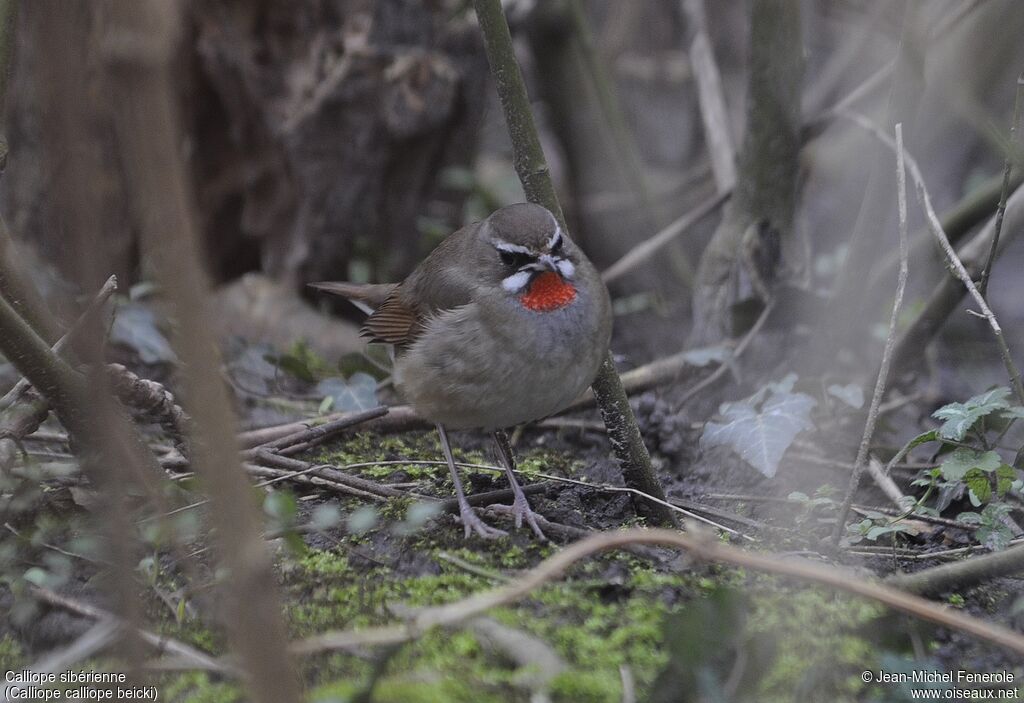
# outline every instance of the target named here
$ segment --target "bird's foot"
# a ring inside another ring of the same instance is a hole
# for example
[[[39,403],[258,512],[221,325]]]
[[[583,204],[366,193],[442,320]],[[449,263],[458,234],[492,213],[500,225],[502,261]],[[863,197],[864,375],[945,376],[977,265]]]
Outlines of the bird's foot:
[[[517,491],[512,506],[512,511],[514,520],[514,524],[517,529],[522,526],[524,519],[538,538],[542,541],[547,541],[547,538],[539,526],[537,520],[538,514],[532,510],[526,498],[525,494],[521,491]]]
[[[495,539],[503,536],[507,536],[508,533],[503,530],[489,526],[480,518],[468,503],[462,503],[460,506],[460,520],[464,526],[465,534],[465,538],[469,538],[474,531],[481,537],[485,539]]]

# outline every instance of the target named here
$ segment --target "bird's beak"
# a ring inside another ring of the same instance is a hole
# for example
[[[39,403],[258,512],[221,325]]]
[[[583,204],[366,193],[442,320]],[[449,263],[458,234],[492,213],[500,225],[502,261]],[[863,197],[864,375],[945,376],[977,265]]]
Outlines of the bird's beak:
[[[545,254],[538,257],[538,262],[542,268],[556,273],[560,273],[556,262],[552,256]]]

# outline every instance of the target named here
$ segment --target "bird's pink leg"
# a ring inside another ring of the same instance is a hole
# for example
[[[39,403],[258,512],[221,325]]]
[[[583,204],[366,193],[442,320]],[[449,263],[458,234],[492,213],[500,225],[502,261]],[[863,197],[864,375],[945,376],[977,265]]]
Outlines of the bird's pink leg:
[[[464,526],[466,539],[474,531],[483,538],[494,538],[507,535],[505,531],[490,526],[483,522],[468,503],[463,490],[462,483],[456,468],[450,445],[445,429],[441,424],[437,422],[436,426],[439,434],[444,455],[451,473],[457,496],[460,513],[460,519]]]
[[[521,527],[524,519],[539,539],[546,541],[546,537],[540,528],[536,519],[537,515],[532,510],[523,491],[514,474],[515,462],[508,436],[504,430],[498,430],[493,433],[494,440],[498,446],[504,467],[514,495],[514,500],[512,505],[515,524],[516,529]]]

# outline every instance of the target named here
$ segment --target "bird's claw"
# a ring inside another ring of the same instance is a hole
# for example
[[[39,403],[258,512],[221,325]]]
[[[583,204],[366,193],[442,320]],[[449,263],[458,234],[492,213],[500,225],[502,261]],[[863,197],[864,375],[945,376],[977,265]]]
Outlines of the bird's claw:
[[[537,522],[537,515],[531,508],[524,494],[520,490],[517,494],[513,502],[512,509],[515,527],[518,529],[522,526],[524,519],[538,538],[542,541],[547,541],[547,539]]]
[[[481,537],[485,539],[495,539],[503,536],[507,536],[508,533],[503,530],[489,526],[482,521],[470,505],[466,504],[460,507],[460,520],[464,526],[465,538],[469,538],[474,531]]]

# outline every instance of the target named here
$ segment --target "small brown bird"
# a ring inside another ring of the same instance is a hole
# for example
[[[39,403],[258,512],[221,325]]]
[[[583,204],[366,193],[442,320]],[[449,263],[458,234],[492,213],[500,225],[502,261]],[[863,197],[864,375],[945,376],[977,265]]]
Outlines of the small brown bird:
[[[505,428],[546,417],[567,407],[594,379],[608,347],[611,331],[611,312],[608,292],[591,262],[563,232],[555,217],[542,206],[522,203],[501,208],[482,221],[467,226],[448,236],[402,283],[364,285],[336,282],[310,284],[314,287],[374,307],[361,332],[372,341],[394,345],[394,385],[419,415],[435,422],[455,487],[467,538],[473,530],[485,538],[506,534],[482,522],[467,502],[453,458],[446,429],[481,428],[494,434],[514,495],[513,507],[516,528],[525,520],[540,538],[545,538],[514,475],[515,465]]]

